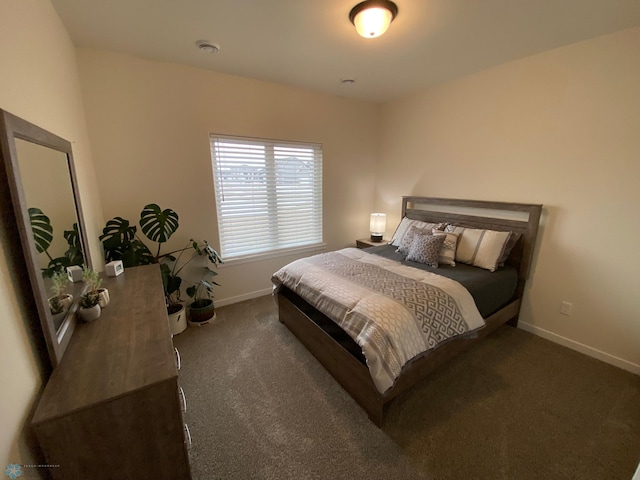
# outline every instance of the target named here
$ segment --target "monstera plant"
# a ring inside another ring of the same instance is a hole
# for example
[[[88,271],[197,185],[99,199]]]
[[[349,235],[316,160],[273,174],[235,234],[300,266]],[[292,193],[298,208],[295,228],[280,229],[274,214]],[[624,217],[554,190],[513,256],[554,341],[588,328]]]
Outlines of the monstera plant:
[[[80,266],[84,264],[84,259],[81,246],[80,235],[77,222],[73,224],[73,229],[63,231],[63,235],[68,244],[68,247],[63,256],[53,258],[48,250],[54,238],[54,229],[48,216],[44,214],[42,210],[38,208],[29,208],[28,211],[30,223],[32,229],[34,240],[38,253],[44,253],[49,259],[48,267],[42,269],[43,276],[51,278],[57,272],[64,272],[65,267],[76,265]]]
[[[217,253],[205,240],[202,245],[191,239],[185,247],[165,253],[161,253],[162,246],[179,229],[179,216],[173,209],[162,209],[156,204],[148,204],[141,210],[139,222],[141,231],[148,240],[157,244],[153,252],[138,235],[138,228],[122,217],[116,217],[108,221],[103,230],[103,234],[99,237],[103,244],[106,261],[122,260],[124,268],[155,263],[160,263],[167,308],[170,314],[180,299],[180,288],[182,284],[181,271],[197,257],[206,256],[209,262],[215,266],[223,261]],[[205,267],[212,276],[218,273]]]

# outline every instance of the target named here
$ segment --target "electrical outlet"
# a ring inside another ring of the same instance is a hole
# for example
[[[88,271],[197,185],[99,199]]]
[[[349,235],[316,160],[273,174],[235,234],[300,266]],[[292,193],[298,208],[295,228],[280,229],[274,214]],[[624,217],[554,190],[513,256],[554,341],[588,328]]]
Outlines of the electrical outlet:
[[[573,308],[573,304],[569,302],[565,301],[564,300],[561,304],[560,309],[560,313],[569,316],[572,314]]]

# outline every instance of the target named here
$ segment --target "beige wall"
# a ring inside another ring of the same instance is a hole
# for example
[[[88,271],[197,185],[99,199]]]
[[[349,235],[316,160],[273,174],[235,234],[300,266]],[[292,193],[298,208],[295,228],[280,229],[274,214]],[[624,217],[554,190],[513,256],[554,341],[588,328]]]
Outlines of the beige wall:
[[[376,134],[377,109],[375,105],[244,78],[179,65],[145,60],[118,54],[92,50],[80,50],[78,57],[88,123],[105,217],[122,216],[136,223],[143,205],[152,202],[177,211],[180,216],[180,228],[167,247],[177,247],[190,238],[205,239],[218,246],[215,205],[208,134],[215,133],[323,143],[324,189],[324,239],[330,249],[353,245],[356,238],[368,235],[368,214],[373,203],[375,162],[377,153]],[[262,261],[222,267],[215,293],[217,305],[269,292],[271,273],[296,257],[290,255]]]
[[[1,0],[0,5],[0,63],[2,70],[0,77],[0,107],[48,130],[72,142],[81,191],[90,233],[103,222],[99,198],[95,194],[96,188],[79,87],[74,47],[50,3],[45,0]],[[0,465],[4,468],[9,463],[32,463],[27,438],[28,417],[41,387],[43,370],[30,327],[35,322],[36,333],[39,326],[38,320],[27,314],[28,305],[34,303],[14,278],[27,274],[23,270],[15,268],[21,263],[14,259],[16,249],[8,244],[7,226],[3,225],[0,240],[0,353],[0,382],[3,392],[0,399],[2,428],[0,432]],[[10,220],[10,205],[2,205],[2,221]],[[98,244],[96,235],[92,235],[92,251],[95,255]]]
[[[376,209],[398,216],[400,196],[410,194],[505,201],[541,203],[545,206],[536,259],[526,294],[521,321],[524,328],[640,374],[640,312],[637,276],[640,269],[640,258],[634,253],[640,240],[638,213],[640,197],[640,27],[532,56],[430,89],[385,105],[382,111],[380,160],[377,176]],[[563,299],[575,305],[570,318],[558,312]]]

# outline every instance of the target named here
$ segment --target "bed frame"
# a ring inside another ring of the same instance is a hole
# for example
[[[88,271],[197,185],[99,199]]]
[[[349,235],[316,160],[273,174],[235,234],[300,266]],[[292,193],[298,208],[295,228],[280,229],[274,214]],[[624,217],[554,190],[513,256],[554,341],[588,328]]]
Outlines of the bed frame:
[[[314,308],[290,290],[283,287],[278,294],[279,318],[367,413],[372,422],[381,427],[383,423],[385,411],[392,400],[422,380],[435,370],[507,322],[516,327],[526,280],[530,270],[542,207],[542,205],[408,196],[402,199],[402,217],[436,223],[447,222],[466,227],[519,232],[523,235],[514,248],[507,262],[518,270],[518,284],[514,295],[509,303],[485,319],[487,325],[479,331],[477,338],[458,338],[434,349],[417,356],[404,366],[394,385],[383,394],[378,391],[373,382],[359,347],[337,324]]]

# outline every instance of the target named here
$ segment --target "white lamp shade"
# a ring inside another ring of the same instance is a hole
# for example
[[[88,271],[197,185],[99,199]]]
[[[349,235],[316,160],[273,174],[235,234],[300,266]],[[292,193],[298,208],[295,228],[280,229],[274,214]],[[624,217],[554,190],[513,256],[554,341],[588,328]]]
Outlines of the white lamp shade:
[[[385,8],[379,7],[370,7],[358,13],[353,20],[357,33],[361,36],[367,38],[375,38],[385,33],[393,19],[392,12]]]
[[[386,214],[382,213],[372,213],[370,216],[370,233],[377,234],[381,235],[385,233],[386,227]]]

